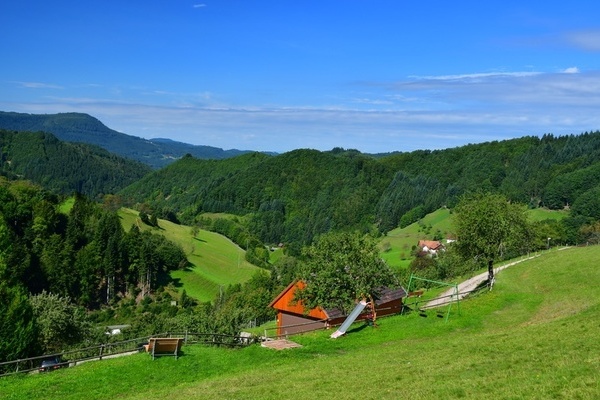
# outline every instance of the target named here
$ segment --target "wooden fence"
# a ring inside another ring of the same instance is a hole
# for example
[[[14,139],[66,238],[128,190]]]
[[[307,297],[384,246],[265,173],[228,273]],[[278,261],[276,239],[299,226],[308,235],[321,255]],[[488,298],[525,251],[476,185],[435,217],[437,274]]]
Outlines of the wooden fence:
[[[200,344],[233,347],[246,346],[256,342],[258,339],[254,337],[248,337],[210,333],[176,332],[166,332],[118,342],[101,344],[79,349],[69,350],[63,352],[4,362],[0,363],[0,377],[20,373],[31,373],[40,371],[41,363],[45,360],[58,357],[60,361],[60,367],[72,367],[87,361],[94,361],[112,358],[120,356],[134,354],[144,350],[143,345],[147,343],[150,337],[178,337],[183,338],[185,344]]]

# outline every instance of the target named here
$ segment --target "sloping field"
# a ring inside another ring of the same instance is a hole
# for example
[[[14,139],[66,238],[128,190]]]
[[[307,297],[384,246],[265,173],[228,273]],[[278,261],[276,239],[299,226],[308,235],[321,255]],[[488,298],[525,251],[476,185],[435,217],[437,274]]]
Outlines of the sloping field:
[[[441,208],[425,216],[421,220],[403,228],[397,228],[391,231],[384,237],[380,241],[379,246],[382,251],[382,258],[392,267],[397,268],[404,268],[408,267],[413,259],[411,252],[413,246],[416,246],[419,240],[423,239],[432,240],[437,233],[445,240],[447,235],[453,233],[452,215],[449,209],[445,208]],[[526,210],[526,215],[531,222],[540,221],[548,219],[559,220],[564,218],[568,215],[566,211],[562,211],[543,209]]]
[[[173,271],[170,276],[178,282],[188,295],[202,301],[212,301],[219,292],[221,287],[225,287],[231,284],[242,283],[250,279],[259,268],[245,261],[245,251],[222,235],[200,229],[195,236],[189,226],[175,224],[165,220],[159,220],[160,229],[152,228],[139,222],[136,211],[128,209],[121,209],[119,213],[124,227],[128,230],[134,224],[145,230],[152,230],[153,233],[162,234],[170,240],[181,245],[193,267],[185,271]]]
[[[391,231],[384,237],[380,241],[380,249],[382,249],[382,257],[392,268],[407,268],[413,259],[411,253],[412,247],[416,246],[419,240],[424,239],[432,239],[437,232],[441,233],[444,239],[451,230],[450,211],[447,209],[440,209],[427,215],[421,220],[403,228],[397,228]]]
[[[0,379],[0,391],[3,399],[283,399],[401,399],[600,399],[600,328],[600,268],[596,265],[600,255],[600,246],[547,252],[537,258],[520,263],[499,273],[493,291],[482,293],[454,307],[447,324],[433,312],[425,318],[412,314],[381,319],[377,328],[355,324],[344,337],[334,340],[329,338],[330,330],[292,337],[302,348],[279,351],[265,349],[258,346],[234,350],[184,345],[184,355],[177,360],[166,356],[154,361],[145,353],[117,359],[87,363],[78,367],[42,374],[16,376]]]

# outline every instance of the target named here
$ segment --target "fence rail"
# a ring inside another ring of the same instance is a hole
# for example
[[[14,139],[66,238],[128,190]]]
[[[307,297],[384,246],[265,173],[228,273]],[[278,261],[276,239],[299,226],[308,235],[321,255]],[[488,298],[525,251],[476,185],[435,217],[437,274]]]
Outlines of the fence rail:
[[[258,340],[254,337],[248,337],[211,333],[181,332],[165,332],[118,342],[101,344],[62,352],[4,362],[0,362],[0,377],[5,376],[22,373],[28,373],[40,371],[42,361],[57,357],[60,361],[59,367],[72,367],[88,361],[107,359],[136,353],[142,351],[150,338],[155,337],[179,337],[183,338],[185,344],[200,344],[233,347],[247,346]]]

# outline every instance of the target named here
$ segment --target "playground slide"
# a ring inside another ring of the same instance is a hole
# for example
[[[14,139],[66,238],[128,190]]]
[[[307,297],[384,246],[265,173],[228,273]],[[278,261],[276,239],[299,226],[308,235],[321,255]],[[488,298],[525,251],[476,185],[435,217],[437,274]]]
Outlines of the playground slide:
[[[355,308],[348,316],[346,319],[338,329],[338,330],[331,334],[330,337],[335,339],[341,336],[346,333],[346,331],[350,326],[356,319],[367,305],[367,302],[363,300],[358,303]]]

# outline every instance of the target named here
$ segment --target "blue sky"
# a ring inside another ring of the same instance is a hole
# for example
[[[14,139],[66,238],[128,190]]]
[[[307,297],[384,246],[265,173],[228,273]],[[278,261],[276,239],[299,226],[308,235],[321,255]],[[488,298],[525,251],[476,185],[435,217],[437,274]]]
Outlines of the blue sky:
[[[557,135],[574,134],[600,129],[600,1],[506,1],[301,0],[163,0],[65,0],[43,1],[4,1],[0,7],[0,110],[33,113],[80,112],[92,114],[114,130],[146,138],[165,137],[184,142],[218,147],[283,152],[299,148],[328,150],[338,146],[370,153],[448,148],[473,143],[549,133]]]

